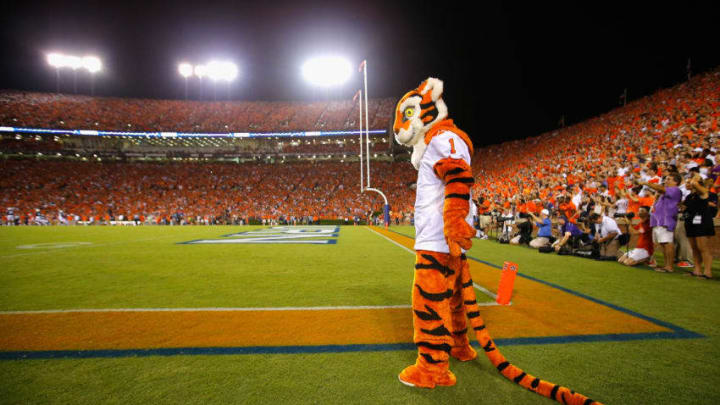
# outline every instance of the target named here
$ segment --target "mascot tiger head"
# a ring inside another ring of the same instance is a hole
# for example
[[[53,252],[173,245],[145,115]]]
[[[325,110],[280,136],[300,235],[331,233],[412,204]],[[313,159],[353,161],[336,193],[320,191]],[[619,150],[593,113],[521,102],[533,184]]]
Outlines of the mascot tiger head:
[[[424,136],[431,127],[446,118],[448,114],[447,107],[442,98],[443,88],[443,81],[431,77],[422,82],[419,87],[405,94],[397,103],[392,124],[392,129],[396,140],[399,144],[413,147],[411,161],[414,167],[418,170],[419,164],[426,147]]]

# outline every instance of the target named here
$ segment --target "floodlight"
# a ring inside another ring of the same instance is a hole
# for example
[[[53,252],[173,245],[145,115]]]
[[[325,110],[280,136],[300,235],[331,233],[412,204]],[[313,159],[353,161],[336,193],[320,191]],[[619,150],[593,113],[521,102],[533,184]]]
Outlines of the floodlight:
[[[101,70],[102,66],[102,64],[99,58],[94,56],[86,56],[82,58],[82,66],[86,69],[91,73],[95,73]]]
[[[83,63],[81,58],[76,56],[65,56],[64,59],[64,66],[70,67],[71,69],[75,70],[81,67]]]
[[[345,59],[337,57],[323,57],[312,59],[304,63],[301,69],[303,77],[312,84],[326,87],[343,84],[351,77],[352,71],[351,64]]]
[[[57,53],[51,53],[47,55],[47,60],[50,65],[56,68],[60,68],[64,66],[65,60],[65,59],[64,55]]]
[[[206,65],[207,67],[207,74],[210,79],[216,81],[214,80],[219,80],[222,74],[221,69],[220,63],[215,61],[211,61]]]
[[[208,74],[208,71],[207,66],[203,65],[198,65],[194,67],[194,72],[197,77],[201,79]]]
[[[215,81],[220,80],[224,80],[229,82],[233,80],[237,77],[238,71],[237,66],[231,62],[226,62],[212,61],[207,64],[207,74],[209,78]]]
[[[193,75],[193,66],[188,63],[180,63],[178,66],[178,70],[181,76],[187,78]]]

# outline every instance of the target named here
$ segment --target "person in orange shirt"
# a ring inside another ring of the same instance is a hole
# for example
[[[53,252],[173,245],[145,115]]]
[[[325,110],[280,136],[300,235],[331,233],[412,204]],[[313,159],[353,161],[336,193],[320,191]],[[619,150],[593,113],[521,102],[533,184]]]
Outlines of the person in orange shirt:
[[[478,211],[478,221],[477,225],[479,229],[475,237],[482,239],[488,239],[487,233],[488,229],[492,222],[492,217],[490,213],[492,205],[491,201],[487,199],[483,196],[479,196],[476,202],[477,207]]]
[[[639,194],[642,189],[642,186],[636,186],[631,189],[625,190],[618,190],[618,197],[622,198],[626,198],[628,201],[628,205],[627,212],[633,214],[633,216],[637,216],[639,212],[639,208],[641,205],[639,199]]]
[[[579,214],[577,212],[577,208],[571,200],[569,196],[562,196],[558,198],[559,206],[558,208],[562,215],[566,217],[570,222],[575,223]]]

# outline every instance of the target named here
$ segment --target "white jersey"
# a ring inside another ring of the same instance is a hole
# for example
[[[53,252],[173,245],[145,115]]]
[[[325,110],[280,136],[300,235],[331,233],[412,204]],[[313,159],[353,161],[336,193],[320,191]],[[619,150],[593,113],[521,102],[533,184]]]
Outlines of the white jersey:
[[[468,147],[461,137],[450,131],[444,131],[433,137],[427,147],[419,165],[416,193],[415,212],[415,222],[416,236],[414,250],[425,250],[443,253],[449,253],[449,248],[445,240],[443,215],[445,183],[434,173],[434,165],[440,160],[446,158],[463,159],[470,166],[471,158]],[[469,225],[473,226],[473,216],[478,212],[472,201],[468,201],[469,211],[466,221]]]

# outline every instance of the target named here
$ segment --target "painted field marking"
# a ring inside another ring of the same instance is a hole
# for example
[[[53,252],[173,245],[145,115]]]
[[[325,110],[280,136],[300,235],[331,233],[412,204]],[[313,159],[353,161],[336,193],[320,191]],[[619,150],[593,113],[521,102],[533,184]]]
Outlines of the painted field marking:
[[[88,245],[83,245],[69,246],[64,249],[78,248],[79,247],[90,248],[108,246],[131,243],[142,242],[165,239],[173,238],[177,238],[176,234],[175,236],[165,236],[150,238],[140,239],[125,241],[119,241],[106,243],[96,244],[92,243]],[[40,251],[0,256],[0,259],[34,255],[38,255],[52,253],[56,253],[56,251],[52,249]]]
[[[238,311],[242,312],[253,311],[311,311],[334,310],[350,310],[373,309],[408,308],[412,307],[409,305],[388,305],[384,306],[334,306],[312,307],[220,307],[194,308],[130,308],[82,309],[29,310],[13,311],[0,311],[0,315],[33,314],[74,313],[92,313],[115,312],[213,312]]]
[[[40,243],[34,244],[20,245],[15,248],[19,249],[60,249],[70,247],[74,247],[87,245],[91,245],[93,242],[49,242],[45,243]]]
[[[372,228],[369,227],[365,229],[367,229],[377,235],[385,239],[395,245],[403,249],[413,255],[416,253],[412,250],[387,237],[387,236],[381,234],[372,229]]]
[[[494,300],[487,303],[482,304],[482,306],[488,306],[499,305],[495,300],[497,300],[497,294],[496,294],[474,282],[473,283],[474,288],[485,294]],[[381,234],[372,229],[373,228],[368,227],[367,229],[379,236],[385,239],[415,256],[416,252]],[[512,300],[511,302],[507,305],[512,305]],[[480,304],[480,302],[477,303]]]
[[[69,309],[33,310],[0,311],[0,315],[52,314],[91,313],[136,312],[248,312],[281,311],[306,311],[363,310],[411,309],[411,305],[396,305],[370,306],[360,305],[358,306],[331,306],[309,307],[216,307],[194,308],[109,308],[97,309],[93,308]],[[479,302],[478,306],[492,306],[498,304],[490,302]]]
[[[266,228],[255,229],[250,231],[221,235],[224,239],[201,239],[186,241],[177,243],[186,245],[203,244],[207,245],[212,244],[299,244],[322,245],[333,245],[337,243],[337,238],[339,235],[339,226],[320,226],[313,225],[309,226],[274,226]]]

